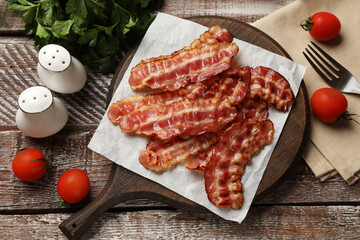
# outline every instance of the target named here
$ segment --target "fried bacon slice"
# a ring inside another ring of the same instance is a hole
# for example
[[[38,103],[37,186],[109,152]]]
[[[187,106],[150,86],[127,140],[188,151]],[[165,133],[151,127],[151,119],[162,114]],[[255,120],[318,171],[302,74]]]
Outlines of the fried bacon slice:
[[[234,124],[224,132],[219,142],[215,147],[205,170],[205,187],[209,199],[216,207],[230,207],[234,209],[238,209],[242,207],[243,202],[243,198],[241,178],[245,170],[246,165],[250,161],[251,157],[257,153],[260,149],[272,141],[274,129],[273,124],[270,120],[260,121],[255,121],[246,120]]]
[[[213,77],[201,83],[192,83],[181,89],[171,92],[163,92],[155,94],[149,94],[145,95],[137,94],[127,98],[117,101],[110,106],[108,113],[108,117],[112,123],[119,124],[120,120],[122,116],[131,112],[138,108],[147,105],[161,105],[166,106],[186,99],[193,100],[200,97],[211,98],[215,96],[226,96],[229,98],[231,105],[237,105],[242,101],[248,92],[250,80],[250,67],[244,67],[244,68],[233,70],[229,70],[222,74]],[[232,73],[230,72],[237,71],[237,74],[228,75],[227,72]]]
[[[237,111],[236,107],[232,106],[226,98],[212,98],[208,99],[198,98],[200,99],[190,100],[186,99],[168,106],[151,105],[141,107],[130,113],[123,116],[119,124],[121,129],[125,132],[133,132],[139,135],[151,136],[155,136],[160,139],[168,139],[182,135],[194,136],[206,133],[215,132],[223,128],[228,123],[232,121],[237,116]]]
[[[209,91],[206,92],[203,97],[206,98],[211,98],[215,96],[226,96],[229,100],[231,105],[236,105],[240,103],[245,97],[249,89],[249,84],[248,82],[240,81],[238,79],[230,77],[220,77],[218,81],[214,82],[214,84],[210,87]]]
[[[264,102],[260,100],[256,100],[252,99],[249,97],[245,97],[245,99],[239,104],[237,106],[239,112],[236,119],[237,122],[244,119],[249,119],[253,121],[262,121],[267,119],[269,114],[267,104]]]
[[[149,94],[145,95],[137,94],[132,96],[128,98],[123,99],[116,102],[111,105],[108,112],[108,117],[111,122],[115,124],[119,124],[122,116],[127,114],[143,106],[154,105],[160,105],[164,106],[172,104],[181,101],[185,99],[193,100],[199,98],[207,89],[217,78],[217,76],[215,76],[201,83],[196,83],[190,84],[185,87],[173,92],[163,92],[155,94]]]
[[[178,137],[168,140],[151,139],[148,144],[145,150],[140,153],[139,158],[140,163],[146,168],[152,171],[157,172],[162,172],[169,169],[182,162],[186,159],[197,153],[203,151],[201,150],[207,149],[218,141],[217,133],[210,133],[185,139]]]
[[[156,90],[169,91],[174,91],[191,83],[203,81],[222,72],[230,67],[232,58],[238,53],[239,47],[234,43],[222,43],[208,44],[204,44],[198,47],[190,48],[189,47],[175,52],[171,55],[148,59],[141,61],[139,64],[132,68],[129,83],[132,89],[135,90],[142,89],[146,87]]]
[[[251,69],[249,66],[245,66],[241,68],[235,67],[231,67],[222,73],[220,74],[232,77],[236,77],[241,79],[242,81],[249,82],[250,84],[251,80]]]
[[[287,111],[294,101],[294,94],[290,87],[290,85],[286,79],[281,75],[277,72],[267,67],[260,66],[255,68],[251,68],[251,78],[250,93],[250,97],[260,99],[267,102],[275,107],[278,111]]]
[[[212,84],[203,97],[208,98],[216,96],[226,96],[229,100],[232,105],[236,105],[240,103],[246,96],[249,89],[250,81],[250,67],[245,67],[241,69],[235,68],[231,68],[223,73],[219,75],[219,79]],[[229,75],[235,71],[238,73],[235,75]]]
[[[218,40],[220,42],[225,42],[229,43],[232,42],[233,38],[232,34],[226,29],[221,27],[217,25],[210,27],[209,31],[208,32],[214,36],[216,40]],[[200,40],[202,40],[201,37]]]
[[[190,170],[200,171],[204,171],[207,164],[209,160],[210,155],[214,146],[214,144],[207,149],[199,152],[186,158],[185,163],[185,167]]]
[[[204,44],[212,44],[220,42],[226,42],[228,43],[232,42],[233,38],[232,34],[226,29],[221,27],[217,25],[210,27],[209,30],[202,34],[199,38],[200,39],[196,39],[191,43],[190,48],[196,47],[200,47]]]
[[[246,97],[241,103],[237,105],[238,113],[236,117],[233,121],[233,123],[240,122],[247,118],[249,121],[262,121],[267,119],[269,114],[266,102],[256,101],[248,97]],[[215,144],[210,146],[210,147],[198,152],[197,153],[186,158],[185,163],[185,167],[191,170],[204,171],[207,164],[210,160],[210,157]],[[217,133],[219,134],[214,134],[214,138],[216,138],[216,144],[221,137],[223,130]]]

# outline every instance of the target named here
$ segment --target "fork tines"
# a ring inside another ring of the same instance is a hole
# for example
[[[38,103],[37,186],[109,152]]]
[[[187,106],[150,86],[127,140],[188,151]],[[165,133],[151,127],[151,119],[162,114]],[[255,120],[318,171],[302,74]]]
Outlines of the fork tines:
[[[309,43],[308,46],[311,50],[311,52],[309,49],[305,48],[307,55],[304,51],[303,53],[304,55],[307,60],[319,75],[330,85],[332,85],[333,81],[333,80],[337,80],[339,75],[344,69],[341,65],[317,45],[312,41],[311,42],[313,45],[318,51],[318,53]],[[322,55],[318,54],[319,51]]]

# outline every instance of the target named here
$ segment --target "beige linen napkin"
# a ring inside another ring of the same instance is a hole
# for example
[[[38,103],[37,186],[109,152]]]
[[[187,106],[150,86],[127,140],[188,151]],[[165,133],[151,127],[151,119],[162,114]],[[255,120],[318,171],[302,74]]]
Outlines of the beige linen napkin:
[[[314,41],[356,76],[360,82],[360,46],[359,42],[360,38],[360,0],[348,0],[344,1],[332,0],[298,0],[252,24],[266,33],[276,40],[289,54],[295,62],[307,66],[307,70],[304,79],[310,99],[315,90],[328,86],[317,74],[306,60],[302,53],[309,42]],[[318,178],[324,181],[338,172],[349,184],[355,183],[360,177],[360,126],[353,122],[338,122],[330,124],[323,123],[317,119],[311,113],[311,124],[309,138],[302,156]],[[298,25],[302,20],[320,11],[325,11],[333,13],[340,19],[342,26],[339,37],[327,42],[319,42],[313,39],[308,32],[306,32]],[[348,101],[348,111],[352,113],[356,113],[360,115],[360,95],[345,94]]]

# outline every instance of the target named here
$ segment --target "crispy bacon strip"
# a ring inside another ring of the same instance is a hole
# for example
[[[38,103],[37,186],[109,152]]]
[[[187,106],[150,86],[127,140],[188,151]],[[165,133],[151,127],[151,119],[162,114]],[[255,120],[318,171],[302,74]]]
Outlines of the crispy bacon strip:
[[[205,174],[205,187],[209,199],[216,207],[230,207],[234,209],[238,209],[242,207],[244,197],[242,191],[241,177],[245,170],[246,164],[250,161],[251,157],[259,151],[263,147],[272,141],[274,129],[273,123],[269,120],[254,122],[249,120],[245,120],[234,124],[224,132],[219,142],[214,149],[209,163],[206,165]]]
[[[186,159],[199,152],[210,147],[212,145],[217,142],[218,138],[216,133],[210,133],[185,139],[178,137],[169,140],[165,140],[151,139],[148,144],[145,150],[140,153],[139,158],[140,163],[146,168],[155,172],[162,172],[172,168],[176,165],[182,162]]]
[[[231,67],[222,73],[222,75],[224,75],[232,77],[236,77],[242,80],[242,81],[249,82],[250,84],[251,80],[251,70],[249,66],[244,66],[246,67],[239,68],[235,67]]]
[[[195,39],[190,46],[190,48],[203,46],[201,45],[205,44],[212,44],[220,42],[225,42],[229,43],[232,42],[233,38],[232,34],[226,29],[221,27],[217,25],[216,25],[214,26],[213,26],[207,31],[200,36],[199,39]]]
[[[221,96],[226,96],[229,100],[232,105],[236,105],[240,103],[245,97],[249,88],[249,82],[239,81],[239,79],[223,76],[225,77],[220,77],[218,81],[216,81],[204,95],[205,98],[213,97],[218,95]]]
[[[262,121],[267,119],[269,114],[268,110],[267,105],[265,102],[257,100],[252,99],[248,97],[245,97],[245,98],[241,103],[237,105],[237,107],[239,111],[237,118],[237,122],[239,122],[239,119],[249,119],[253,121]]]
[[[206,98],[217,96],[226,96],[229,100],[232,105],[236,105],[240,103],[245,97],[249,89],[250,81],[250,67],[245,67],[241,69],[235,68],[231,68],[220,75],[218,80],[213,83],[212,85],[204,95],[205,99]],[[229,75],[236,71],[237,75]]]
[[[232,58],[236,55],[239,49],[235,43],[222,43],[208,44],[204,44],[198,47],[190,48],[185,48],[170,55],[166,56],[162,56],[141,61],[139,64],[132,68],[129,83],[132,89],[135,90],[142,89],[146,87],[156,90],[169,91],[173,91],[185,86],[192,82],[200,82],[205,80],[222,72],[230,67]]]
[[[236,107],[232,106],[227,99],[214,98],[206,99],[201,98],[191,101],[187,99],[183,101],[167,106],[151,105],[142,107],[130,113],[125,115],[121,118],[120,125],[121,129],[125,132],[133,132],[140,135],[151,136],[155,136],[161,139],[170,139],[170,138],[182,135],[194,136],[206,133],[215,132],[222,128],[236,117],[237,113]]]
[[[267,119],[269,114],[268,111],[267,104],[263,102],[254,100],[247,97],[240,103],[242,104],[237,105],[238,111],[239,111],[236,117],[233,121],[233,123],[237,123],[242,121],[247,118],[249,121],[263,121]],[[189,157],[185,161],[185,167],[189,169],[189,170],[193,170],[204,171],[207,164],[210,160],[210,157],[212,153],[213,149],[216,145],[213,145]],[[216,143],[222,134],[222,132],[218,132],[218,134],[213,136],[217,138]]]
[[[204,171],[207,164],[208,163],[209,155],[213,151],[211,151],[213,146],[212,146],[207,149],[199,152],[193,155],[186,158],[185,163],[185,167],[190,170],[200,171]]]
[[[116,102],[111,105],[108,112],[108,117],[113,124],[119,124],[122,116],[131,112],[143,106],[154,105],[160,105],[164,106],[168,105],[187,99],[193,100],[200,97],[211,84],[213,82],[218,78],[216,76],[201,83],[190,84],[185,87],[173,92],[165,92],[154,94],[141,95],[139,94],[134,95],[128,98],[123,99]]]
[[[294,95],[287,80],[281,75],[277,72],[269,68],[260,66],[251,69],[251,74],[250,97],[253,98],[257,98],[267,102],[274,106],[277,110],[282,111],[287,111],[294,101]]]
[[[218,41],[223,42],[228,42],[228,43],[232,42],[233,38],[232,34],[226,29],[221,27],[217,25],[210,27],[209,31]]]

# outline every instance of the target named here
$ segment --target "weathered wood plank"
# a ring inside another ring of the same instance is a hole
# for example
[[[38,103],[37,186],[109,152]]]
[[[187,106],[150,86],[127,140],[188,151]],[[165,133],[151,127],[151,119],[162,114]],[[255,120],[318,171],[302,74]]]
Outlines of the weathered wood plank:
[[[330,203],[328,204],[346,203],[360,203],[359,193],[360,195],[360,184],[349,185],[337,174],[325,182],[321,182],[318,178],[316,178],[311,170],[303,159],[299,159],[296,164],[292,169],[285,177],[284,181],[275,189],[273,191],[257,201],[256,204],[265,204],[269,203],[280,204],[323,204]]]
[[[100,155],[93,152],[86,147],[92,135],[92,131],[71,132],[65,131],[61,131],[57,134],[51,137],[42,139],[35,139],[26,137],[18,131],[2,131],[0,134],[0,212],[12,213],[17,211],[26,212],[33,212],[72,211],[86,205],[96,197],[101,192],[107,181],[111,170],[112,162]],[[12,171],[12,160],[16,154],[17,149],[27,148],[30,147],[38,148],[44,152],[52,151],[54,157],[48,164],[47,172],[44,177],[37,181],[32,183],[23,182],[15,177]],[[63,172],[72,168],[79,168],[85,170],[88,174],[91,181],[91,190],[87,198],[79,204],[73,205],[59,210],[60,200],[56,188],[57,180]],[[140,201],[130,201],[119,206],[122,207],[140,207],[149,206],[153,207],[165,205],[150,201],[138,200]]]
[[[211,0],[207,1],[193,1],[189,0],[183,1],[177,0],[175,1],[163,1],[160,11],[177,16],[185,18],[188,17],[201,15],[202,16],[207,16],[211,15],[227,17],[233,18],[244,22],[251,23],[294,1],[295,0],[284,0],[272,1],[262,0],[254,1],[250,0],[234,1]]]
[[[0,116],[0,130],[5,130],[16,129],[15,120],[15,115],[18,108],[17,100],[20,93],[28,87],[43,85],[37,74],[37,61],[38,51],[31,40],[27,38],[20,38],[16,40],[11,40],[7,37],[0,37],[0,110],[2,113]],[[102,118],[105,111],[108,89],[112,78],[112,74],[106,75],[87,69],[87,82],[84,88],[79,92],[72,94],[59,94],[55,93],[54,95],[62,100],[68,108],[69,114],[69,120],[66,129],[76,129],[80,126],[85,129],[90,128],[95,128]]]
[[[100,191],[107,180],[111,169],[111,162],[104,158],[94,154],[86,147],[91,135],[91,132],[74,132],[70,134],[63,131],[52,137],[41,139],[34,139],[25,137],[17,131],[0,132],[1,152],[0,171],[1,175],[0,184],[0,210],[28,209],[50,209],[59,207],[59,198],[56,189],[57,180],[62,173],[67,170],[73,168],[79,168],[85,170],[88,174],[92,185],[90,194],[84,204],[93,198]],[[45,152],[52,151],[54,156],[53,160],[49,161],[47,172],[43,178],[34,183],[30,183],[22,182],[13,175],[11,165],[12,160],[16,153],[17,149],[27,148],[28,147],[35,147]]]
[[[98,195],[105,185],[110,174],[111,167],[112,163],[102,156],[93,152],[86,147],[93,131],[82,131],[76,132],[70,131],[62,131],[54,136],[43,139],[34,139],[25,137],[18,131],[4,131],[0,133],[0,212],[4,213],[23,212],[36,212],[73,211],[86,205]],[[271,193],[264,198],[257,201],[254,205],[295,204],[320,204],[329,203],[338,204],[342,202],[355,204],[360,202],[360,184],[349,186],[338,176],[331,179],[321,184],[313,175],[310,170],[303,161],[296,166],[295,171],[287,176],[282,184]],[[19,180],[13,175],[11,165],[12,160],[16,153],[17,149],[34,147],[44,151],[52,150],[55,158],[49,162],[48,170],[44,177],[38,181],[33,183],[25,183]],[[71,168],[80,168],[85,170],[89,175],[91,182],[91,189],[90,194],[83,203],[59,210],[59,199],[56,190],[56,185],[58,177],[66,170]],[[166,207],[166,205],[157,202],[145,200],[134,200],[118,205],[117,209]]]
[[[201,239],[316,239],[356,239],[360,234],[360,229],[358,225],[360,218],[360,206],[314,206],[310,207],[298,206],[276,206],[274,207],[255,207],[250,210],[247,217],[242,224],[226,221],[212,214],[200,214],[196,216],[177,210],[159,210],[113,213],[106,213],[86,232],[82,239]],[[0,239],[16,238],[21,239],[43,239],[47,238],[60,239],[66,239],[57,226],[70,215],[68,214],[39,214],[37,215],[0,215]]]
[[[25,25],[24,21],[23,21],[20,13],[11,11],[8,10],[8,6],[11,4],[4,0],[0,0],[0,34],[23,34],[25,26]]]

